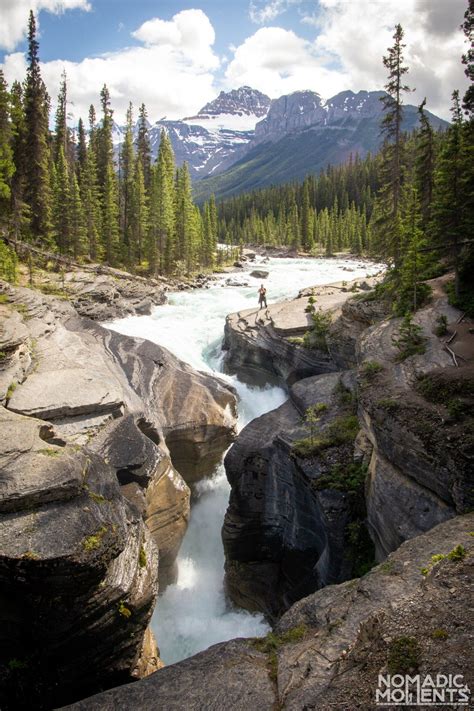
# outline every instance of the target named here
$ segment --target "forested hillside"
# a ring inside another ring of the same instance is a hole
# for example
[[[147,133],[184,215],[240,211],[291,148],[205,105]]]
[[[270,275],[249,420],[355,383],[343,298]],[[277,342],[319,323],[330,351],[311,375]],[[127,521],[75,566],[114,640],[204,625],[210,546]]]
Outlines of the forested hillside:
[[[407,296],[425,276],[435,273],[440,261],[456,270],[455,296],[458,300],[472,273],[473,195],[473,162],[474,102],[471,88],[462,99],[455,89],[452,99],[452,123],[446,132],[433,130],[424,102],[418,107],[418,127],[411,134],[404,131],[407,68],[403,55],[403,29],[397,25],[393,45],[383,59],[387,72],[382,117],[383,147],[378,154],[361,159],[354,154],[345,166],[330,167],[299,182],[240,195],[216,205],[213,197],[201,208],[193,204],[188,165],[176,169],[169,137],[163,130],[158,159],[152,164],[145,105],[139,107],[137,139],[133,139],[133,106],[128,107],[126,135],[116,162],[112,142],[113,116],[109,92],[105,84],[100,94],[100,115],[90,106],[87,128],[82,119],[74,131],[67,125],[67,80],[63,75],[52,131],[50,125],[50,100],[41,76],[34,14],[30,14],[27,75],[23,83],[16,82],[9,88],[0,72],[0,218],[2,231],[9,246],[0,244],[2,275],[14,278],[16,255],[10,246],[22,242],[78,260],[87,259],[152,274],[182,274],[215,267],[220,252],[216,241],[232,244],[282,245],[316,254],[348,250],[388,261],[398,297],[405,305],[422,297],[422,288],[414,298]],[[463,29],[472,46],[473,23],[472,2],[466,13]],[[472,49],[462,58],[467,76],[472,80],[474,71]]]
[[[79,259],[87,258],[129,268],[144,267],[151,273],[189,272],[204,267],[213,267],[216,254],[216,225],[214,200],[200,209],[193,205],[188,167],[175,168],[173,152],[167,135],[163,133],[158,159],[152,166],[145,105],[140,105],[138,135],[135,145],[132,138],[133,108],[129,107],[126,132],[118,163],[114,161],[112,138],[113,116],[108,88],[104,85],[100,97],[100,116],[90,107],[87,127],[81,119],[75,132],[67,124],[68,103],[66,75],[62,80],[54,123],[54,131],[50,131],[50,99],[41,76],[35,18],[31,12],[29,22],[27,75],[23,83],[15,82],[9,89],[0,70],[0,221],[4,234],[13,241],[23,241]],[[1,259],[7,272],[10,259],[3,246]]]

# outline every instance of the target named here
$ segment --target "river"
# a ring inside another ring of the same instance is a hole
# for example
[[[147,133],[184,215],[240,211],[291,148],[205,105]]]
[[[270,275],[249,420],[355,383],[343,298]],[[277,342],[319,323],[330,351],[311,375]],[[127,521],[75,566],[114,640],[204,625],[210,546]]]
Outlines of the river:
[[[225,317],[229,313],[257,305],[257,290],[262,280],[250,277],[249,272],[256,268],[270,271],[265,283],[269,303],[296,296],[299,290],[307,286],[327,284],[337,281],[359,279],[379,271],[381,266],[348,259],[303,259],[273,258],[263,265],[258,257],[257,262],[232,277],[240,283],[247,282],[247,286],[224,286],[229,275],[219,277],[210,288],[171,293],[167,304],[157,307],[150,316],[131,317],[113,322],[107,326],[125,335],[145,338],[167,348],[177,356],[199,370],[213,373],[231,383],[239,394],[239,429],[256,417],[279,406],[286,398],[286,392],[280,387],[251,387],[239,381],[237,377],[224,375],[221,371],[222,356],[221,347]],[[269,628],[263,617],[232,607],[225,598],[223,587],[224,554],[221,539],[221,529],[230,491],[222,463],[210,479],[200,482],[193,500],[190,523],[178,556],[178,582],[167,588],[159,599],[152,623],[163,661],[168,664],[181,660],[218,642],[236,637],[265,635]]]

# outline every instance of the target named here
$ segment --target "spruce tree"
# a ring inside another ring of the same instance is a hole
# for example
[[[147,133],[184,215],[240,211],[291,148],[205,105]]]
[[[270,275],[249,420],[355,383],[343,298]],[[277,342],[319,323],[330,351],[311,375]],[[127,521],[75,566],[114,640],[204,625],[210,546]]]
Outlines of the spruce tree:
[[[174,158],[171,144],[166,132],[162,129],[157,161],[153,169],[150,205],[150,221],[148,245],[148,257],[152,273],[158,269],[162,272],[170,273],[173,269],[174,262],[176,257],[175,239],[174,170]]]
[[[137,144],[137,157],[141,164],[144,181],[147,192],[150,190],[151,180],[151,151],[148,127],[147,111],[145,106],[142,102],[139,108],[139,110]]]
[[[13,160],[13,153],[11,145],[12,141],[12,129],[10,121],[10,99],[7,85],[2,70],[0,70],[0,225],[4,225],[9,221],[11,202],[11,183],[15,170],[15,166]]]
[[[36,37],[36,24],[34,14],[30,11],[28,34],[28,64],[24,95],[25,119],[25,154],[27,158],[25,162],[25,200],[28,204],[31,212],[30,228],[32,238],[39,240],[43,247],[51,247],[51,196],[49,166],[49,100],[44,83],[41,77],[38,51],[39,47]]]
[[[72,243],[72,237],[70,223],[69,202],[70,204],[70,181],[68,168],[63,145],[60,144],[58,158],[55,167],[53,183],[53,227],[55,240],[60,253],[65,254],[69,254]]]
[[[86,250],[89,256],[93,261],[97,261],[103,257],[103,247],[100,236],[102,232],[101,227],[101,212],[100,193],[97,180],[97,170],[95,152],[93,143],[90,142],[86,152],[85,162],[81,174],[80,190],[84,216],[84,223]]]
[[[106,261],[113,266],[118,263],[120,256],[120,237],[119,222],[118,189],[113,157],[112,129],[113,125],[113,114],[110,104],[110,95],[107,87],[105,84],[101,91],[102,123],[100,127],[92,130],[97,154],[97,172],[99,189],[101,194],[101,203],[102,213],[101,217],[102,237]]]
[[[422,220],[422,227],[425,231],[430,223],[431,207],[433,192],[435,158],[434,139],[434,132],[424,109],[426,102],[426,97],[418,108],[420,120],[420,130],[417,142],[416,151],[416,179],[417,189],[420,197]]]
[[[393,35],[394,45],[388,49],[388,54],[383,57],[383,64],[388,70],[388,80],[385,86],[387,94],[381,98],[383,105],[384,115],[381,126],[385,139],[383,150],[383,165],[382,169],[383,185],[379,199],[385,203],[381,211],[384,216],[384,221],[378,225],[385,237],[381,244],[383,248],[382,255],[393,262],[395,268],[400,265],[401,253],[400,248],[399,215],[403,170],[403,136],[402,131],[403,109],[403,94],[411,89],[404,83],[404,75],[408,72],[408,68],[404,64],[403,50],[405,46],[403,42],[404,33],[402,27],[398,24]]]
[[[468,0],[468,6],[464,16],[464,21],[462,27],[468,43],[468,50],[462,57],[462,62],[465,66],[465,74],[471,82],[463,98],[463,108],[468,117],[474,119],[474,0]]]
[[[127,112],[125,137],[121,148],[119,164],[120,168],[120,227],[124,249],[124,256],[129,265],[133,264],[132,227],[132,199],[134,182],[135,166],[135,160],[132,131],[133,129],[133,113],[132,104],[130,103]]]
[[[440,153],[435,178],[433,206],[433,218],[432,231],[439,245],[444,246],[451,259],[455,274],[455,297],[460,298],[460,285],[459,274],[461,243],[466,234],[466,208],[472,198],[464,193],[464,145],[463,122],[459,96],[459,91],[453,91],[452,124],[448,130],[446,139]]]
[[[131,195],[131,210],[130,208],[131,215],[130,224],[131,230],[132,254],[134,263],[141,264],[144,254],[148,232],[148,219],[149,215],[148,206],[148,200],[145,187],[142,165],[140,160],[135,161]]]
[[[67,82],[65,70],[62,72],[61,79],[60,88],[57,101],[57,106],[55,118],[55,132],[53,144],[53,156],[56,164],[58,160],[61,146],[67,161],[71,163],[71,138],[69,129],[67,125]]]
[[[26,129],[22,85],[16,80],[12,85],[10,96],[10,122],[12,155],[15,171],[11,179],[10,233],[15,240],[20,239],[25,234],[29,224],[30,211],[24,197],[25,191],[26,137]]]

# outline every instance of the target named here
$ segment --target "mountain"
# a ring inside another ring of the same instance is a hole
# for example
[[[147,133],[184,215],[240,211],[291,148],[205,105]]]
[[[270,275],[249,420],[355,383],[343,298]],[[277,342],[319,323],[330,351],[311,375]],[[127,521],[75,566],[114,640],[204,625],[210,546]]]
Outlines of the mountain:
[[[308,173],[317,172],[328,164],[341,164],[357,153],[362,157],[368,152],[377,151],[381,144],[380,126],[383,91],[343,91],[325,102],[317,93],[310,91],[299,91],[271,101],[269,97],[247,86],[227,92],[222,91],[216,99],[208,103],[195,115],[179,120],[162,119],[149,127],[152,157],[157,158],[161,132],[164,128],[169,134],[178,166],[187,161],[193,181],[195,197],[204,201],[212,192],[219,198],[275,183],[304,178]],[[416,106],[405,105],[403,129],[410,131],[419,123]],[[113,139],[117,154],[124,137],[124,128],[114,124]],[[447,122],[427,112],[435,129],[447,127]]]
[[[266,116],[271,102],[269,97],[256,90],[244,86],[226,93],[222,91],[215,100],[205,105],[196,115],[179,120],[168,120],[164,118],[149,126],[149,130],[152,158],[156,158],[159,148],[161,129],[168,131],[175,154],[177,165],[181,165],[185,160],[189,165],[191,176],[194,181],[224,170],[244,155],[253,137],[256,123]],[[124,137],[124,128],[114,125],[113,138],[117,153]]]
[[[316,92],[302,91],[272,101],[267,116],[256,125],[254,136],[247,146],[244,155],[240,156],[232,166],[214,177],[208,177],[194,184],[195,198],[204,201],[212,192],[218,197],[225,197],[272,184],[302,179],[309,173],[318,172],[329,164],[339,164],[348,160],[351,154],[363,156],[380,148],[382,141],[380,123],[383,106],[380,100],[384,92],[344,91],[324,102]],[[405,105],[403,130],[412,131],[418,124],[418,115],[416,106]],[[448,123],[433,114],[426,112],[435,130],[447,128]]]

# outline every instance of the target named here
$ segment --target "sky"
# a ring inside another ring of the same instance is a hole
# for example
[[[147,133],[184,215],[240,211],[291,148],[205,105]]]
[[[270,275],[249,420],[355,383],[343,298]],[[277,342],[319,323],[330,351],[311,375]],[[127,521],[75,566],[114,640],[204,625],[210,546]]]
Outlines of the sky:
[[[130,100],[137,107],[144,102],[151,122],[164,118],[177,119],[194,115],[202,106],[223,91],[248,85],[274,98],[299,90],[314,90],[326,99],[343,90],[381,90],[387,78],[381,59],[393,42],[394,27],[399,22],[405,31],[405,58],[410,70],[406,81],[414,91],[404,101],[418,105],[426,95],[429,110],[448,119],[452,90],[458,87],[462,93],[467,85],[460,58],[466,47],[464,36],[459,29],[468,0],[193,0],[189,2],[161,0],[0,0],[0,60],[7,82],[24,79],[26,68],[26,35],[29,10],[33,9],[37,17],[42,75],[52,98],[53,112],[62,71],[67,71],[70,122],[75,124],[80,116],[86,121],[91,102],[98,108],[100,90],[105,82],[109,89],[116,120],[122,123]]]

